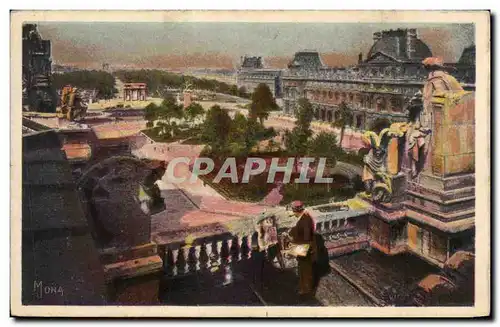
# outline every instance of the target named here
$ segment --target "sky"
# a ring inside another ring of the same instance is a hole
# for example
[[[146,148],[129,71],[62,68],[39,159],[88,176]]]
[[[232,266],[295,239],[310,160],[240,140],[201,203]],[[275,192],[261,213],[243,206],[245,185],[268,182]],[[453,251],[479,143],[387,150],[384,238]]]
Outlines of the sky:
[[[149,23],[129,22],[125,23],[111,22],[50,22],[37,23],[42,36],[52,41],[54,63],[75,65],[83,67],[100,66],[104,61],[113,65],[126,65],[151,68],[178,68],[195,67],[234,68],[239,62],[241,56],[248,55],[262,56],[270,67],[284,67],[296,51],[307,49],[320,51],[325,63],[332,66],[339,66],[355,63],[360,52],[365,56],[372,44],[373,33],[384,29],[407,28],[412,27],[417,29],[420,38],[427,43],[434,55],[442,56],[447,62],[457,61],[464,47],[474,43],[474,26],[470,24],[392,24],[344,23],[256,23],[168,22]]]

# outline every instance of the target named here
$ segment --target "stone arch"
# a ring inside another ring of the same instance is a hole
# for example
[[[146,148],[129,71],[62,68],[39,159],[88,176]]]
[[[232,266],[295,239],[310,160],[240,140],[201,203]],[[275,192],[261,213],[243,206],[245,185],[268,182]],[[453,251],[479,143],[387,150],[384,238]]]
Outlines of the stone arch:
[[[328,93],[329,99],[332,99],[333,97],[333,91],[330,90]]]
[[[322,98],[325,99],[327,98],[327,92],[328,91],[324,90],[322,92]]]

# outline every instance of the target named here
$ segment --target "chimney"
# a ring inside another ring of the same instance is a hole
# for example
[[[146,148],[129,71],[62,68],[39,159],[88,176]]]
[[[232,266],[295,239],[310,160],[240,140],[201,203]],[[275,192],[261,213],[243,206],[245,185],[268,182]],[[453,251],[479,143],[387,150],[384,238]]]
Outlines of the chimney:
[[[358,56],[358,64],[362,63],[363,59],[363,55],[361,51]]]
[[[407,30],[406,39],[406,43],[407,55],[408,59],[413,59],[416,51],[417,32],[416,29],[412,28]]]

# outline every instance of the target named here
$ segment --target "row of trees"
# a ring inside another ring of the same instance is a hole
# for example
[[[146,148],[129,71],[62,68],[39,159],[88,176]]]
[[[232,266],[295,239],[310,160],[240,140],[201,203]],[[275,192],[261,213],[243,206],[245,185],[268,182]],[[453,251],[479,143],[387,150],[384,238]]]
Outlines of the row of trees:
[[[56,89],[61,89],[67,84],[84,89],[97,90],[97,97],[101,99],[112,99],[118,91],[115,86],[115,78],[109,73],[102,71],[98,71],[94,70],[90,71],[86,70],[81,71],[77,71],[65,73],[55,74],[52,75],[53,80],[53,84]]]
[[[182,88],[188,83],[197,89],[212,91],[237,96],[249,98],[249,95],[244,88],[238,89],[236,85],[230,85],[226,83],[211,79],[199,78],[177,74],[160,70],[147,70],[143,69],[134,71],[126,70],[120,70],[115,72],[115,75],[124,82],[143,82],[147,84],[149,94],[156,97],[162,97],[166,94],[164,91],[166,87],[177,88]]]

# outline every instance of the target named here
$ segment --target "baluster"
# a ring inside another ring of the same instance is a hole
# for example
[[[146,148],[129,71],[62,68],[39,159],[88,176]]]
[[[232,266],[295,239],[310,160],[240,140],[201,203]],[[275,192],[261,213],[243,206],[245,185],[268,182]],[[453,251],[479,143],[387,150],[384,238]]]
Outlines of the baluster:
[[[218,265],[217,260],[218,262],[217,243],[214,239],[212,242],[207,244],[207,253],[209,254],[209,267],[211,272],[214,272],[218,270]],[[209,249],[210,251],[209,253],[208,251]]]
[[[325,232],[329,232],[332,226],[330,225],[332,225],[330,220],[326,221],[324,223],[324,230]]]
[[[228,240],[223,240],[221,243],[220,256],[220,260],[223,265],[225,265],[229,263],[230,261],[229,257],[230,257],[229,253],[229,249]]]
[[[197,257],[195,253],[195,247],[190,247],[188,251],[188,271],[191,272],[196,273],[197,269],[197,261],[198,263]]]
[[[322,222],[318,222],[317,224],[316,222],[316,232],[318,233],[322,233],[324,229],[323,227],[324,227]]]
[[[336,222],[337,222],[337,226],[335,227],[340,228],[340,219],[337,219]]]
[[[186,262],[184,252],[184,248],[182,247],[180,247],[178,251],[177,261],[176,265],[177,269],[177,273],[178,275],[182,275],[185,274],[185,270]]]
[[[164,265],[165,273],[169,276],[173,276],[173,270],[175,266],[175,258],[173,253],[171,249],[170,248],[166,248],[166,251]]]
[[[184,273],[187,274],[189,273],[189,253],[190,247],[183,246],[182,249],[184,260]]]
[[[231,251],[232,261],[234,262],[238,262],[240,259],[240,253],[239,238],[236,236],[235,236],[232,241]]]
[[[196,262],[195,267],[195,271],[197,271],[201,270],[201,247],[202,246],[198,245],[196,247],[195,245],[195,250],[194,250]]]
[[[241,258],[242,260],[246,260],[249,259],[249,255],[251,251],[250,248],[249,241],[249,237],[247,236],[243,236],[241,239],[241,247],[240,245],[241,253]]]
[[[212,255],[213,257],[212,250],[212,245],[211,241],[207,241],[206,245],[207,263],[207,269],[211,269]]]
[[[348,218],[344,218],[344,225],[343,223],[344,227],[347,226],[348,222]]]
[[[204,240],[200,248],[199,260],[200,266],[200,270],[206,270],[208,267],[209,257],[209,253],[207,247],[207,245]]]
[[[219,268],[222,264],[223,263],[222,258],[222,252],[221,254],[223,242],[222,241],[218,241],[216,242],[217,256],[217,265]]]
[[[227,240],[227,251],[228,249],[227,258],[227,263],[228,265],[232,265],[233,259],[232,261],[233,252],[232,254],[233,242],[233,238],[229,238],[231,239]]]
[[[173,257],[172,266],[172,276],[177,276],[178,274],[178,268],[177,264],[178,258],[178,249],[174,250],[172,250],[172,259]]]

